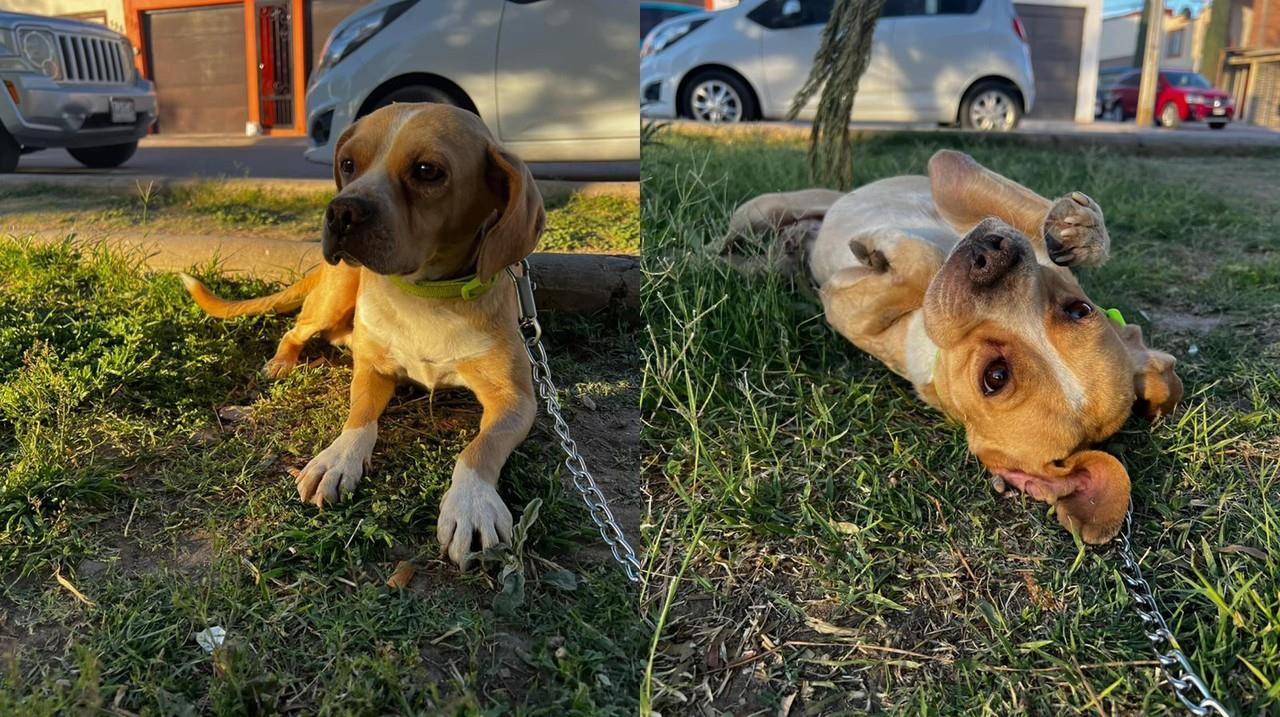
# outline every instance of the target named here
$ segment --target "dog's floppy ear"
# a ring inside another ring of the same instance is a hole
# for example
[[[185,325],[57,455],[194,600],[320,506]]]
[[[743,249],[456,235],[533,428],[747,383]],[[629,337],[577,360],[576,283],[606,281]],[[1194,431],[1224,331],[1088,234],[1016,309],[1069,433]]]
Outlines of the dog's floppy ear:
[[[1152,419],[1171,412],[1184,395],[1183,384],[1174,371],[1176,360],[1171,354],[1149,349],[1145,346],[1140,326],[1128,324],[1117,329],[1128,351],[1134,374],[1135,402],[1134,411]]]
[[[502,206],[500,215],[482,237],[476,270],[480,279],[486,281],[505,268],[520,261],[532,253],[545,227],[545,211],[541,194],[528,168],[518,157],[492,143],[488,147],[488,168],[486,172],[486,181]]]
[[[1055,505],[1058,522],[1088,544],[1102,544],[1111,540],[1118,532],[1128,509],[1130,494],[1130,479],[1123,465],[1114,456],[1099,450],[1083,450],[1046,467],[1046,477],[1028,476],[1021,487],[1030,497]]]
[[[348,126],[337,139],[334,146],[333,165],[333,176],[337,189],[341,190],[343,186],[339,157],[339,154],[343,146],[353,135],[355,130],[359,123],[359,119]]]

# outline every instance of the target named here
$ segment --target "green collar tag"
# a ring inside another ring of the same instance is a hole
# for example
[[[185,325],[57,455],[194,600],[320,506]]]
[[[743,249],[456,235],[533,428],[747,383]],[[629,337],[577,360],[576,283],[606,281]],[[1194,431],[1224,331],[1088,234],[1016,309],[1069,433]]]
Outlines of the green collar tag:
[[[1115,308],[1104,309],[1104,314],[1120,327],[1124,327],[1128,324],[1119,310]]]
[[[486,281],[481,281],[477,275],[450,280],[411,282],[398,275],[389,275],[390,282],[404,292],[417,297],[433,299],[443,299],[460,298],[465,301],[475,300],[489,291],[496,284],[497,274]]]

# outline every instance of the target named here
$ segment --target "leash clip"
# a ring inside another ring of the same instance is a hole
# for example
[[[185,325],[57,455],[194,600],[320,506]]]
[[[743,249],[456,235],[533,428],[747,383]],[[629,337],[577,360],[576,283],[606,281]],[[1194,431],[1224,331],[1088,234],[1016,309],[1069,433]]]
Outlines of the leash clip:
[[[515,265],[509,266],[505,269],[516,287],[520,313],[519,322],[522,329],[532,330],[535,341],[541,334],[541,328],[537,319],[537,310],[534,295],[534,286],[530,276],[530,271],[527,259],[522,259],[519,263],[521,271],[517,274],[513,268]]]

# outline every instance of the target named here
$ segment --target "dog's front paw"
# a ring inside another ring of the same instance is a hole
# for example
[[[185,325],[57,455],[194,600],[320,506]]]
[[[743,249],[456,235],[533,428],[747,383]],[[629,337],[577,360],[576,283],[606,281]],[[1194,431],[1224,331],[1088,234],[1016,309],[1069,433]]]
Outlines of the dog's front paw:
[[[323,451],[309,462],[295,477],[300,499],[320,507],[336,503],[354,491],[369,461],[376,438],[376,423],[371,423],[360,428],[346,430]]]
[[[1043,233],[1049,257],[1058,266],[1096,266],[1105,262],[1109,255],[1109,236],[1106,230],[1101,209],[1095,201],[1081,192],[1074,192],[1056,201],[1046,218]]]
[[[438,536],[442,552],[461,568],[466,569],[474,538],[478,534],[483,550],[511,540],[512,517],[493,485],[468,468],[459,464],[455,469],[451,486],[442,500],[438,523]]]
[[[264,374],[268,379],[277,380],[283,378],[289,374],[297,364],[296,359],[291,360],[278,358],[273,358],[267,362],[263,369]]]

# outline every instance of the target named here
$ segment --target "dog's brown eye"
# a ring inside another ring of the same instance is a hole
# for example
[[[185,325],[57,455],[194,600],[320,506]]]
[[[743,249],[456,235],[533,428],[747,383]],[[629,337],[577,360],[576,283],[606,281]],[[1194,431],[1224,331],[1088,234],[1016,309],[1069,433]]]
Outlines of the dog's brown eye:
[[[412,169],[412,175],[415,180],[427,182],[432,182],[437,181],[443,177],[444,173],[440,166],[430,162],[417,162]]]
[[[353,173],[355,168],[354,161],[348,158],[342,160],[340,164],[340,170],[345,175],[349,175]]]
[[[984,396],[994,395],[1004,388],[1011,376],[1011,372],[1006,360],[1002,358],[997,358],[986,365],[982,377],[982,389]]]
[[[1080,300],[1074,300],[1067,304],[1065,308],[1066,315],[1071,319],[1077,321],[1084,319],[1093,313],[1093,306],[1087,302]]]

